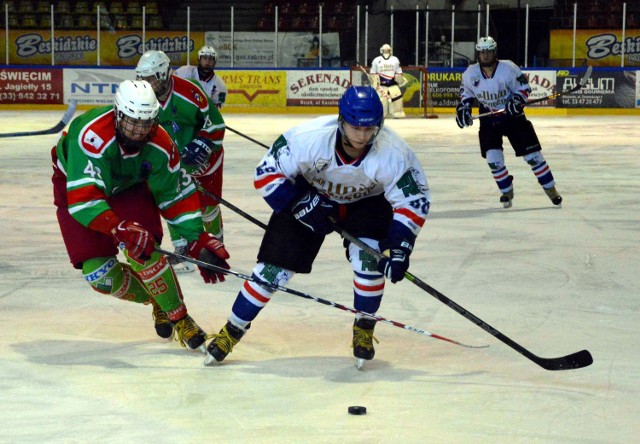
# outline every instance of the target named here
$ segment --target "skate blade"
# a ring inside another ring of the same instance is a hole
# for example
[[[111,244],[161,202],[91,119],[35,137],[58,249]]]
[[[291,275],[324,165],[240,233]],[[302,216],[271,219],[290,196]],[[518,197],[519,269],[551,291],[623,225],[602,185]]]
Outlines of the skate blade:
[[[512,207],[512,201],[507,202],[503,203],[503,208],[508,208]]]
[[[365,359],[360,358],[356,358],[356,368],[359,370],[361,370],[363,367],[366,361]]]
[[[183,262],[177,265],[174,265],[173,268],[176,273],[181,274],[194,272],[196,268],[195,266],[191,264],[187,264]]]
[[[204,361],[204,365],[207,366],[215,366],[218,362],[212,355],[206,352],[206,349],[205,351],[206,355]]]

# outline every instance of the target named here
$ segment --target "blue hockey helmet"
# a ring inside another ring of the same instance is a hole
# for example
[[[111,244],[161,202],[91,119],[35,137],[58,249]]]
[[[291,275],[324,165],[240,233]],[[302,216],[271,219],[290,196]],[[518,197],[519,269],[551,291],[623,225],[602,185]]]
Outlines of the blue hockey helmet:
[[[380,99],[375,89],[370,86],[350,86],[344,93],[338,103],[339,113],[339,118],[343,121],[357,127],[374,126],[382,128],[384,117],[384,110]]]

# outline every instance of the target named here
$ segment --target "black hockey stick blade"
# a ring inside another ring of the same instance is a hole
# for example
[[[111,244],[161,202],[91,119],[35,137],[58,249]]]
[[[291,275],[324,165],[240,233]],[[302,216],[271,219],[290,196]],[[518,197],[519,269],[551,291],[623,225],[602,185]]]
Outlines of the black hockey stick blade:
[[[547,370],[568,370],[581,368],[592,364],[593,360],[591,355],[588,351],[584,350],[566,356],[555,358],[542,358],[534,354],[490,325],[449,298],[437,290],[407,271],[405,274],[406,279],[431,295],[450,308],[458,313],[525,357]],[[382,254],[355,237],[346,232],[340,227],[334,223],[334,229],[345,239],[353,243],[363,250],[377,259],[381,258]]]
[[[20,132],[8,133],[0,134],[0,138],[15,137],[31,136],[42,135],[55,134],[63,130],[73,117],[76,110],[77,104],[76,100],[70,100],[68,107],[65,113],[60,121],[53,127],[48,129],[35,131]]]
[[[566,370],[577,369],[589,366],[593,363],[593,358],[589,351],[583,350],[563,357],[551,358],[542,358],[532,355],[532,360],[545,369],[553,371],[558,370]]]

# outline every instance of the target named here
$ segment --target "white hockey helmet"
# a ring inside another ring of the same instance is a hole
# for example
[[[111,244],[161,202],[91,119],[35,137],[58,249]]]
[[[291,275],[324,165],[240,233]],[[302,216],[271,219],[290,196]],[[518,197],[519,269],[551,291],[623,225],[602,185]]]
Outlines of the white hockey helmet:
[[[217,61],[217,53],[213,47],[212,46],[208,46],[204,45],[199,51],[198,54],[198,58],[205,56],[211,57],[215,60]]]
[[[384,57],[382,58],[388,59],[393,53],[392,47],[388,44],[384,43],[380,48],[380,54]]]
[[[476,50],[480,52],[481,51],[494,51],[494,53],[497,49],[497,43],[492,37],[489,36],[485,37],[480,37],[475,47]]]
[[[165,80],[168,78],[170,70],[170,58],[162,51],[151,50],[144,53],[141,57],[136,67],[136,74],[138,79],[154,76],[159,80]]]
[[[136,152],[152,139],[157,129],[159,110],[159,103],[151,86],[148,82],[139,80],[134,81],[126,80],[119,84],[114,100],[114,109],[116,117],[116,139],[126,152]]]

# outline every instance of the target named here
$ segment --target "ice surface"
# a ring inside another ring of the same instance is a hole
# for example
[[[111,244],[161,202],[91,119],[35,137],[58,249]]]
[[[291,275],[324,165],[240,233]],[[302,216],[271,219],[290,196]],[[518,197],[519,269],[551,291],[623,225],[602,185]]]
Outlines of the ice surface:
[[[194,442],[221,442],[602,443],[636,443],[639,432],[640,318],[640,133],[637,116],[531,117],[564,200],[562,209],[554,208],[535,180],[528,166],[506,144],[506,162],[516,181],[514,207],[501,209],[499,194],[477,146],[477,127],[459,130],[450,114],[436,120],[412,119],[387,121],[414,147],[429,177],[433,200],[431,214],[417,242],[409,271],[540,357],[557,357],[588,348],[596,362],[581,370],[555,372],[545,371],[409,282],[389,283],[379,315],[474,345],[490,344],[488,349],[468,349],[383,324],[377,326],[377,357],[357,372],[350,348],[352,314],[284,293],[277,294],[254,323],[250,331],[221,367],[203,367],[203,356],[156,338],[149,308],[94,293],[70,265],[59,233],[52,203],[50,149],[58,136],[0,139],[0,215],[2,226],[0,257],[0,442]],[[224,198],[266,223],[270,211],[252,187],[253,169],[266,150],[228,131],[225,142]],[[287,286],[352,307],[351,273],[337,234],[328,238],[311,275],[297,275]],[[180,278],[190,312],[205,330],[216,333],[223,325],[242,282],[232,276],[223,285],[207,286],[196,273]],[[263,231],[224,207],[225,235],[234,270],[250,274]],[[269,145],[284,130],[313,116],[226,115],[227,125]],[[62,111],[1,111],[0,133],[49,128],[60,119]],[[367,406],[367,416],[352,416],[346,412],[349,405]]]

